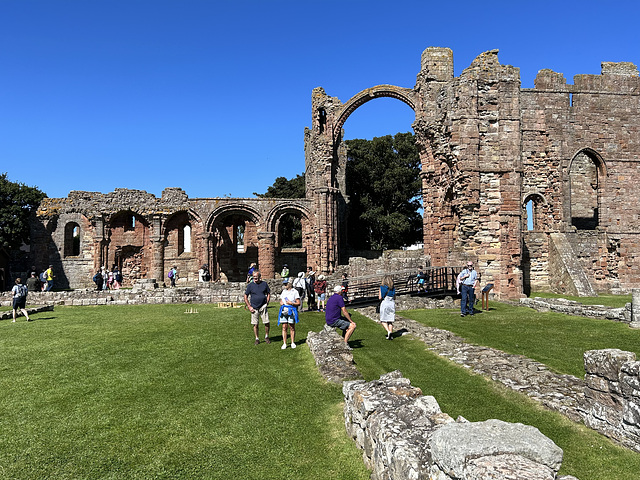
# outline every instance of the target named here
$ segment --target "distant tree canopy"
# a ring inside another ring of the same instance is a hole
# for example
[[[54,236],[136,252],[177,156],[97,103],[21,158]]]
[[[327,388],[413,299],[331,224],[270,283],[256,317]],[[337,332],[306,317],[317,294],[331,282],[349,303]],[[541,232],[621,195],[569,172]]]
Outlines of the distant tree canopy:
[[[0,175],[0,247],[11,249],[20,247],[24,243],[29,243],[29,217],[47,195],[35,187],[29,187],[23,184],[9,181],[6,173]]]
[[[303,172],[290,180],[284,177],[277,177],[275,180],[273,185],[268,187],[267,192],[261,194],[253,192],[255,196],[262,198],[305,198],[305,176]]]
[[[368,140],[356,139],[346,141],[348,156],[346,168],[346,187],[350,200],[347,228],[349,243],[351,247],[359,249],[385,250],[413,244],[422,240],[422,218],[419,212],[421,205],[421,167],[418,149],[412,133],[399,133],[394,136],[389,135]]]
[[[345,141],[348,154],[346,169],[346,187],[350,200],[347,222],[348,243],[352,248],[366,250],[381,250],[397,248],[422,241],[422,217],[419,211],[421,207],[421,167],[418,149],[412,133],[399,133],[394,136],[377,137],[370,140],[357,139]],[[305,196],[305,176],[301,174],[289,180],[279,176],[264,194],[253,193],[261,198],[301,198]],[[292,216],[286,216],[281,223],[281,234],[289,238],[291,229],[299,228],[300,220]],[[301,240],[296,235],[296,245],[301,246]],[[296,220],[295,224],[290,223],[289,218]]]

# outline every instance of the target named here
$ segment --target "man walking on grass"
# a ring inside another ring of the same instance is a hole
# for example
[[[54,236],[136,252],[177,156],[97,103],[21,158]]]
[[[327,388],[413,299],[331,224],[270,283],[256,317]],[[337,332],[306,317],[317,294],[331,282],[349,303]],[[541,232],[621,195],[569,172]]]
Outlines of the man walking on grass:
[[[20,310],[26,318],[27,321],[30,321],[26,308],[26,300],[28,291],[27,286],[22,284],[21,280],[22,279],[18,277],[15,282],[15,284],[12,289],[13,299],[12,305],[13,307],[13,322],[16,322],[17,311]]]
[[[255,337],[255,345],[259,345],[259,328],[258,323],[260,317],[265,327],[265,343],[271,343],[269,336],[269,328],[270,326],[267,308],[270,300],[270,290],[268,284],[261,280],[261,274],[259,270],[254,270],[252,274],[253,281],[247,284],[244,296],[245,303],[251,314],[251,322]]]

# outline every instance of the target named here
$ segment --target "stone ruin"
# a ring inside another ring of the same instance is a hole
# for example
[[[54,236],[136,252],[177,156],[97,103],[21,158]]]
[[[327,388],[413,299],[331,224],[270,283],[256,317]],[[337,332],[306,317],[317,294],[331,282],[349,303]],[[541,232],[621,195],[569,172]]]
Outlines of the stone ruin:
[[[140,278],[164,279],[169,268],[175,264],[186,280],[193,280],[201,264],[209,263],[215,279],[223,271],[231,280],[241,281],[250,263],[257,262],[264,276],[272,279],[284,262],[295,272],[310,264],[320,272],[331,273],[348,261],[344,222],[349,204],[345,182],[346,151],[343,127],[349,116],[363,104],[381,97],[396,98],[415,111],[413,127],[422,163],[424,223],[424,266],[459,265],[468,259],[476,261],[484,282],[495,284],[492,293],[501,298],[517,298],[532,290],[548,290],[577,295],[592,295],[598,292],[623,293],[636,286],[640,277],[640,200],[633,190],[640,173],[640,80],[635,64],[602,62],[601,75],[576,75],[569,85],[561,73],[541,69],[532,88],[521,88],[519,68],[499,63],[497,49],[480,54],[458,77],[454,77],[452,50],[432,47],[425,49],[414,88],[380,85],[365,89],[344,103],[318,87],[312,91],[312,127],[305,129],[306,199],[189,198],[180,188],[165,189],[160,199],[143,191],[118,189],[108,194],[74,191],[66,198],[44,199],[34,221],[30,263],[38,266],[55,265],[59,287],[86,287],[98,266],[118,264],[130,283]],[[301,219],[302,247],[284,248],[279,225],[287,214]]]
[[[518,479],[525,480],[576,480],[574,476],[557,476],[562,463],[563,451],[551,440],[534,427],[521,424],[513,424],[494,419],[481,422],[469,422],[461,417],[455,420],[441,410],[435,398],[423,395],[420,389],[411,385],[409,381],[396,371],[381,376],[379,380],[369,382],[351,381],[343,383],[345,427],[348,433],[362,451],[365,464],[372,472],[370,477],[375,480],[427,479],[452,480]]]

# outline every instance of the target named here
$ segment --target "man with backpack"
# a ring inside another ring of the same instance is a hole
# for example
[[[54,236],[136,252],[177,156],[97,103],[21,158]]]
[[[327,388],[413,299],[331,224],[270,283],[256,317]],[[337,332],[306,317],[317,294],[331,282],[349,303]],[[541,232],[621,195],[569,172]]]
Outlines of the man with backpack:
[[[21,278],[17,277],[15,283],[12,289],[13,299],[13,322],[16,323],[17,310],[20,310],[26,318],[27,321],[31,321],[25,308],[26,304],[26,300],[28,291],[26,285],[21,284]]]

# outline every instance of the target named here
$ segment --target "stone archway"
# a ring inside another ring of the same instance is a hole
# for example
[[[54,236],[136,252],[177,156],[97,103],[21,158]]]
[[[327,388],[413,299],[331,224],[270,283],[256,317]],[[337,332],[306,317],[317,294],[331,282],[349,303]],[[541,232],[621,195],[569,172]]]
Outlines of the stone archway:
[[[334,143],[339,143],[341,138],[341,131],[346,121],[351,114],[361,106],[370,101],[377,98],[394,98],[399,100],[406,104],[415,112],[416,108],[416,103],[415,92],[411,89],[390,85],[380,85],[363,90],[355,95],[344,104],[342,108],[338,113],[336,122],[333,128],[333,133]]]
[[[316,240],[310,212],[301,205],[293,201],[281,204],[272,209],[267,218],[267,227],[269,231],[274,233],[274,262],[276,271],[280,271],[283,265],[287,264],[292,273],[306,270],[306,266],[316,266],[318,258]],[[286,236],[292,233],[285,230],[287,226],[285,223],[287,219],[292,217],[296,218],[299,223],[298,227],[300,237],[298,242],[287,242]]]
[[[117,265],[126,280],[127,284],[133,284],[138,279],[147,278],[153,267],[151,260],[152,259],[151,228],[150,223],[144,216],[129,210],[124,210],[115,213],[107,218],[107,236],[101,243],[99,264],[111,269],[113,265]]]
[[[359,92],[343,104],[337,98],[327,96],[322,88],[314,89],[312,97],[313,129],[305,129],[306,176],[307,198],[313,200],[317,216],[317,226],[316,235],[318,239],[320,255],[318,266],[321,271],[332,272],[335,265],[347,262],[346,254],[347,250],[346,218],[350,200],[347,193],[346,180],[347,149],[343,142],[343,127],[348,118],[362,105],[378,98],[391,98],[399,100],[411,108],[418,120],[420,99],[418,90],[391,85],[378,85]],[[420,159],[423,166],[431,157],[426,135],[415,135],[416,142],[420,151]],[[425,178],[423,174],[422,179],[424,192]],[[412,125],[415,131],[416,120]]]
[[[250,264],[259,262],[259,233],[262,224],[260,215],[252,209],[240,204],[230,204],[222,207],[213,212],[208,223],[207,232],[209,232],[209,264],[214,279],[218,279],[222,271],[230,281],[245,281]]]
[[[603,182],[606,177],[606,168],[603,158],[594,150],[587,147],[577,152],[571,160],[568,167],[569,189],[569,204],[571,225],[580,230],[594,230],[600,223],[600,206],[603,187]]]

